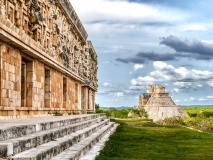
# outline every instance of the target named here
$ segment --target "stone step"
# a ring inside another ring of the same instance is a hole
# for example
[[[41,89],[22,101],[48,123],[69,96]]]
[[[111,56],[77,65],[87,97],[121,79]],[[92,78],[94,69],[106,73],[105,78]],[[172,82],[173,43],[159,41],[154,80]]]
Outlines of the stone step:
[[[3,141],[0,141],[0,149],[1,147],[0,157],[5,157],[13,155],[38,146],[44,143],[46,143],[58,138],[65,136],[72,133],[73,132],[77,131],[104,120],[105,118],[103,115],[102,117],[94,119],[87,121],[77,123],[66,126],[55,128],[38,132],[22,137],[12,139]]]
[[[50,159],[51,160],[78,160],[84,155],[100,140],[106,133],[110,132],[111,128],[113,128],[114,124],[115,123],[111,122],[110,123],[99,130],[95,132],[89,136],[84,139],[80,142],[76,144],[75,144],[66,150],[62,152],[56,156]]]
[[[62,152],[73,145],[79,142],[93,133],[97,131],[108,124],[109,122],[109,120],[107,119],[105,120],[100,122],[96,124],[92,125],[88,127],[70,134],[61,138],[58,138],[54,140],[36,147],[17,154],[16,155],[11,157],[10,159],[13,160],[39,160],[37,159],[45,160],[49,159],[53,157]]]
[[[37,132],[60,127],[76,123],[83,121],[88,121],[86,120],[94,119],[100,117],[105,117],[105,115],[103,114],[92,114],[90,115],[82,115],[58,116],[53,116],[34,118],[30,118],[29,121],[23,120],[1,120],[0,123],[0,141],[20,137]]]
[[[103,148],[105,143],[109,138],[109,136],[115,132],[117,127],[120,125],[115,123],[109,132],[102,137],[99,142],[98,142],[84,155],[78,160],[95,160],[96,156],[100,154],[100,152]]]

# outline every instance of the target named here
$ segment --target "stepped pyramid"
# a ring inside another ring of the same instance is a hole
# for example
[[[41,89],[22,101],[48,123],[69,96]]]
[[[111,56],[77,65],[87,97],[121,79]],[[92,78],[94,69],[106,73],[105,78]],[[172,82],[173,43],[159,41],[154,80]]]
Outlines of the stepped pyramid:
[[[149,118],[153,119],[153,121],[157,121],[162,120],[166,118],[177,117],[188,117],[187,113],[178,105],[175,104],[169,95],[170,94],[165,91],[165,87],[164,87],[160,85],[152,85],[147,88],[147,93],[139,95],[139,106],[137,107],[145,109],[149,116]]]

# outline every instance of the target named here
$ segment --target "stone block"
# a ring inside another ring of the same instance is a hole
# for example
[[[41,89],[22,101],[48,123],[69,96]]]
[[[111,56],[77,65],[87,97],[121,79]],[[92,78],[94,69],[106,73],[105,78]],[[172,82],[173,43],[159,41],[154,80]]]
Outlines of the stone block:
[[[45,85],[45,92],[50,92],[50,86],[49,85]],[[52,92],[53,92],[53,91],[52,90]]]
[[[26,68],[27,73],[28,72],[32,72],[33,74],[33,63],[32,62],[28,62]]]
[[[20,75],[21,71],[21,68],[17,66],[15,69],[15,73],[16,75]]]
[[[34,100],[33,99],[32,106],[33,107],[37,107],[38,106],[38,102]]]
[[[49,99],[50,101],[51,95],[50,93],[49,93],[45,93],[45,99]]]
[[[1,101],[2,106],[8,106],[9,102],[9,98],[2,98]]]
[[[2,89],[2,95],[1,93],[2,98],[8,98],[8,89]]]
[[[32,101],[33,103],[32,98],[28,97],[27,97],[26,106],[28,107],[32,107]]]
[[[2,78],[1,85],[2,89],[6,89],[6,85],[7,81],[3,79]]]
[[[16,82],[15,80],[15,76],[16,77],[14,73],[10,73],[10,79],[12,82]]]
[[[62,107],[61,106],[61,103],[55,103],[55,107],[58,108]]]
[[[1,70],[1,78],[5,80],[6,80],[6,71],[5,70]]]
[[[38,95],[36,94],[33,95],[33,100],[36,101],[38,100]]]
[[[21,96],[20,95],[20,98],[16,99],[14,106],[15,107],[20,107],[21,105],[21,98],[20,100]]]
[[[33,82],[33,72],[27,72],[26,78],[27,76],[26,81],[29,82]]]
[[[17,82],[15,82],[14,85],[14,90],[17,91],[21,91],[21,85],[19,81]]]
[[[38,88],[37,91],[38,94],[40,95],[44,95],[44,89],[42,88]]]
[[[50,107],[51,105],[51,103],[49,99],[45,99],[44,104],[45,107]]]
[[[6,71],[5,74],[5,79],[8,80],[9,80],[9,76],[10,72]]]
[[[38,101],[40,102],[44,100],[44,96],[42,95],[38,95]]]
[[[32,88],[31,87],[27,87],[26,90],[26,96],[27,98],[32,97]]]
[[[8,89],[7,92],[8,90],[8,98],[13,98],[14,95],[13,94],[12,90]]]
[[[8,106],[11,107],[15,107],[15,99],[11,98],[9,98],[8,102]]]
[[[14,90],[14,88],[15,84],[14,86],[15,83],[10,81],[8,84],[9,85],[8,88],[12,90]]]

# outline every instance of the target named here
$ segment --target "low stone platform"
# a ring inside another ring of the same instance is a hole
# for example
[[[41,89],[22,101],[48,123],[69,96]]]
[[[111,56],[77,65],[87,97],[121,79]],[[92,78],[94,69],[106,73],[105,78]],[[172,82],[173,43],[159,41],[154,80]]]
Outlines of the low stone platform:
[[[35,160],[39,159],[44,160],[53,159],[75,159],[79,159],[84,155],[103,137],[110,132],[116,129],[117,125],[111,122],[107,118],[105,114],[89,114],[85,115],[81,115],[59,116],[51,116],[36,118],[21,119],[11,120],[0,120],[0,159],[23,160]]]

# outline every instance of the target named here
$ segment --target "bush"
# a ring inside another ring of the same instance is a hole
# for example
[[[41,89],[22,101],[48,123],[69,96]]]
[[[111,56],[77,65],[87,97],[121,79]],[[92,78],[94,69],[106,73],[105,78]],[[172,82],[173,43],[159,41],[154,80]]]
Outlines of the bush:
[[[185,118],[184,121],[186,126],[199,130],[206,132],[208,132],[213,133],[213,118],[209,117],[211,118],[201,117],[195,117],[191,118]]]
[[[56,111],[51,112],[53,113],[49,113],[52,114],[54,116],[63,116],[63,113]]]
[[[115,110],[117,109],[113,110],[109,110],[111,115],[112,116],[118,118],[127,118],[128,116],[129,110],[127,109],[123,109]]]
[[[116,108],[105,109],[101,108],[99,113],[104,113],[109,117],[123,118],[127,118],[128,116],[129,110],[131,109],[114,109]]]
[[[213,112],[209,111],[205,111],[201,113],[203,114],[202,115],[205,117],[210,118],[208,117],[213,117]]]
[[[132,109],[129,113],[129,117],[131,118],[138,117],[144,118],[148,118],[148,115],[146,111],[144,110],[146,109],[139,109],[141,110],[136,109]]]
[[[171,126],[180,126],[185,125],[185,124],[182,118],[180,117],[174,117],[170,118],[167,118],[163,120],[156,122],[156,123],[160,125]]]
[[[205,118],[213,117],[213,106],[209,106],[199,107],[193,106],[195,107],[183,107],[183,108],[187,113],[190,117],[207,117]]]

